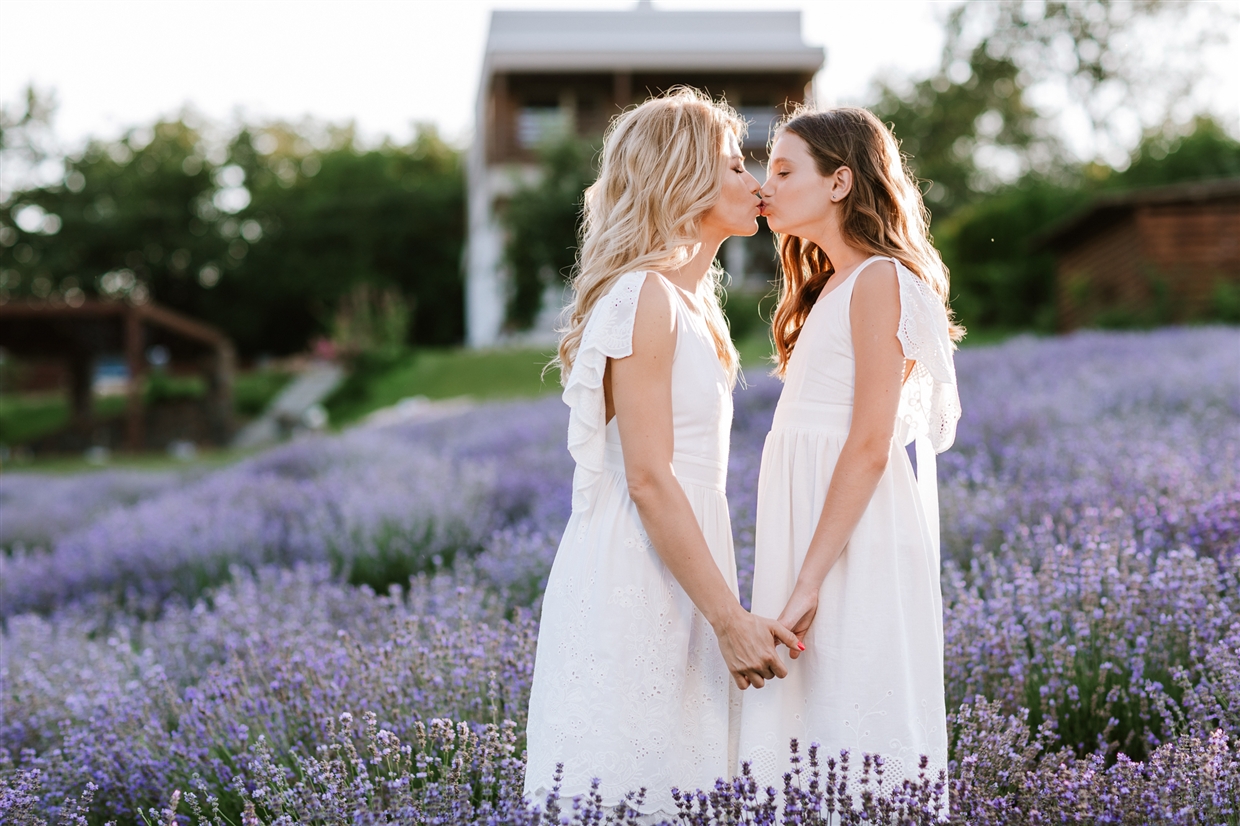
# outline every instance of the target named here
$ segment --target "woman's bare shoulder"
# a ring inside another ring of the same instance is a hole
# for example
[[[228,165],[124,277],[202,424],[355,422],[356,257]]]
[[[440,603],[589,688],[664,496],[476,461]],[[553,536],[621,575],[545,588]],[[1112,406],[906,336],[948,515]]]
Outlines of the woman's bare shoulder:
[[[673,292],[674,288],[667,280],[654,271],[650,271],[645,274],[645,278],[638,297],[634,330],[634,344],[636,348],[640,336],[652,341],[669,336],[674,335],[676,316],[674,303],[677,299]]]

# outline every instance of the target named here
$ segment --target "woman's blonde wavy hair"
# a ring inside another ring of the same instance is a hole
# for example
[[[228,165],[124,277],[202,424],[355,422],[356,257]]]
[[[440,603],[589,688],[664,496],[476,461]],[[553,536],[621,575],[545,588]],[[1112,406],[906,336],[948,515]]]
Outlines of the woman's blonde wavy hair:
[[[732,108],[691,87],[676,87],[621,114],[611,124],[604,139],[599,176],[586,191],[581,245],[571,282],[575,301],[567,309],[555,365],[560,369],[561,383],[567,383],[586,325],[597,302],[606,295],[621,276],[632,271],[670,271],[690,260],[698,242],[701,219],[718,202],[725,159],[723,149],[728,133],[743,139],[746,126]],[[739,361],[720,302],[722,270],[713,265],[698,294],[719,357],[732,381],[736,379]]]
[[[907,166],[891,131],[873,113],[861,108],[841,107],[823,111],[799,109],[777,128],[775,138],[786,131],[804,140],[820,175],[829,176],[844,165],[854,173],[851,191],[841,203],[841,231],[847,244],[871,254],[895,258],[931,286],[947,308],[951,338],[958,342],[965,330],[954,321],[950,308],[948,271],[929,236],[929,217],[917,180]],[[772,325],[777,375],[783,376],[799,333],[825,284],[835,270],[826,253],[813,242],[791,235],[776,235],[782,274]]]

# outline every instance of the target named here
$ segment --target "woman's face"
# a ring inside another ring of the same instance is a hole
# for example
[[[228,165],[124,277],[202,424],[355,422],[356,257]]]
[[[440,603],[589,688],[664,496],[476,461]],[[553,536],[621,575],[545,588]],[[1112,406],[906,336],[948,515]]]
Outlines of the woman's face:
[[[726,238],[735,235],[749,236],[756,232],[760,205],[758,194],[759,184],[755,177],[745,169],[744,160],[736,135],[729,132],[721,150],[724,162],[720,182],[720,197],[713,207],[704,215],[701,226],[703,238],[712,237]]]
[[[760,192],[763,202],[762,211],[772,232],[812,238],[817,234],[840,197],[839,172],[825,177],[820,174],[804,140],[794,133],[783,130],[774,143],[768,163],[768,176]]]

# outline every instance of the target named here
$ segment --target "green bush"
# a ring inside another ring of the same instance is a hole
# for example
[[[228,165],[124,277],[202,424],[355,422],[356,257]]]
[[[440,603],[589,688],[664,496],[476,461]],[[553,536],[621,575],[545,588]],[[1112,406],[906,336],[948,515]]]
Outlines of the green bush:
[[[201,376],[177,376],[169,374],[164,370],[157,369],[151,371],[147,378],[144,397],[147,404],[202,399],[206,394],[206,383]]]
[[[570,276],[578,247],[578,228],[582,212],[584,191],[595,179],[597,172],[594,166],[595,146],[585,141],[570,140],[543,148],[541,155],[541,177],[537,183],[517,189],[503,209],[502,219],[509,232],[505,255],[511,274],[507,313],[507,325],[516,330],[529,330],[539,314],[547,288],[560,284]]]
[[[1220,280],[1216,282],[1212,296],[1212,314],[1214,319],[1227,323],[1240,323],[1240,282]]]
[[[250,372],[238,374],[234,381],[234,408],[237,414],[246,418],[256,417],[262,413],[276,396],[292,378],[291,374],[281,371],[262,369]]]
[[[737,341],[765,335],[769,332],[770,322],[776,299],[774,291],[763,292],[750,290],[728,289],[723,302],[723,308],[729,324],[733,341]]]

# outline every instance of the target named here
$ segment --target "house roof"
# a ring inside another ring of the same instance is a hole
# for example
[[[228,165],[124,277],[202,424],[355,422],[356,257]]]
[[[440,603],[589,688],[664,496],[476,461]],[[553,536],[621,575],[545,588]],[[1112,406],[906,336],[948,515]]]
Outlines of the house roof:
[[[816,71],[824,64],[824,48],[807,45],[802,41],[800,11],[667,11],[654,9],[647,3],[626,11],[493,11],[485,58],[490,71],[553,71],[711,70]]]
[[[1131,211],[1143,206],[1200,203],[1217,201],[1240,200],[1240,177],[1201,181],[1126,191],[1101,196],[1093,200],[1089,206],[1057,223],[1038,235],[1035,241],[1035,247],[1058,249],[1069,247],[1085,237],[1120,220]]]

